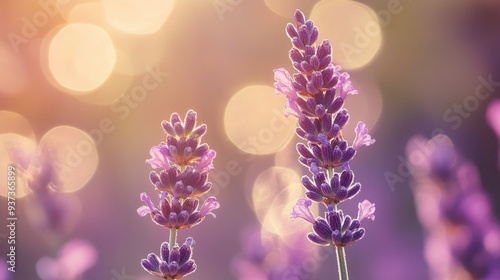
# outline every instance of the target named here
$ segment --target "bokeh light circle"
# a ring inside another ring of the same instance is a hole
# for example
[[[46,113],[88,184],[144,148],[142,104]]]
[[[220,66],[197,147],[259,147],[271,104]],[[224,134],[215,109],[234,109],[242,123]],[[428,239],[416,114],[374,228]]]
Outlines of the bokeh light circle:
[[[9,111],[0,111],[0,134],[5,133],[14,133],[34,139],[34,133],[31,125],[27,119],[21,115],[17,113]]]
[[[263,229],[280,237],[285,243],[294,242],[297,233],[306,234],[310,229],[311,225],[306,222],[297,220],[293,222],[290,218],[290,214],[294,206],[299,198],[304,197],[304,190],[301,184],[299,175],[294,171],[287,168],[274,166],[262,172],[256,179],[253,186],[252,197],[253,209],[258,219],[261,223]],[[317,213],[317,207],[311,206],[312,213]]]
[[[369,7],[356,1],[346,0],[323,0],[315,5],[311,13],[310,17],[319,29],[320,34],[320,38],[329,39],[332,45],[334,63],[340,65],[345,69],[353,69],[362,67],[370,63],[379,51],[382,45],[382,36],[380,24],[376,13]]]
[[[247,153],[260,155],[276,153],[282,150],[293,137],[297,121],[295,117],[284,118],[284,111],[285,97],[274,94],[274,87],[254,85],[242,89],[235,94],[230,100],[226,106],[224,118],[225,131],[231,141],[241,150]]]
[[[61,28],[51,41],[48,52],[48,65],[51,73],[57,82],[62,86],[70,90],[75,94],[82,94],[94,90],[103,84],[108,78],[115,65],[116,59],[116,52],[112,41],[108,33],[98,26],[86,23],[71,23]]]
[[[300,9],[302,12],[307,13],[314,5],[315,1],[311,0],[303,1],[305,0],[285,0],[287,1],[279,0],[265,0],[265,4],[266,4],[268,8],[277,14],[287,18],[293,18],[296,9]]]
[[[0,196],[6,197],[8,190],[7,186],[8,176],[8,166],[14,166],[15,170],[15,198],[22,198],[31,192],[26,183],[26,179],[23,175],[22,170],[22,163],[28,163],[36,153],[36,143],[33,139],[12,133],[0,134],[0,167],[3,172],[0,172],[0,179],[4,187],[0,188]]]
[[[56,150],[54,157],[55,165],[58,170],[59,177],[61,184],[61,192],[73,192],[78,190],[84,186],[90,179],[96,170],[98,163],[98,156],[95,143],[91,137],[83,131],[73,127],[67,126],[59,126],[52,129],[45,134],[40,141],[39,146],[39,151],[47,149]]]
[[[174,7],[175,1],[173,0],[150,0],[146,1],[136,0],[104,0],[102,1],[106,18],[110,25],[123,32],[135,34],[149,34],[158,31],[164,23]]]

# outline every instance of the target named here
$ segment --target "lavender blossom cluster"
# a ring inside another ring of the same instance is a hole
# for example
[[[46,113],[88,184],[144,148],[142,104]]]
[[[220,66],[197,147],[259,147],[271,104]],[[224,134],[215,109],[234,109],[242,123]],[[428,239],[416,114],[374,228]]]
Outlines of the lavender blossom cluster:
[[[375,205],[366,200],[359,204],[359,211],[357,219],[347,215],[338,209],[338,204],[353,198],[361,191],[361,184],[354,181],[354,174],[348,165],[362,145],[371,146],[375,141],[368,133],[366,125],[362,122],[358,123],[355,130],[356,136],[351,146],[343,137],[342,132],[349,119],[348,110],[343,106],[348,95],[358,94],[351,81],[348,73],[343,71],[341,67],[332,63],[332,47],[327,39],[317,44],[318,29],[311,20],[306,20],[303,13],[297,9],[295,13],[295,24],[287,23],[286,32],[293,46],[288,54],[296,71],[292,76],[283,68],[274,70],[276,94],[285,94],[287,101],[285,106],[286,116],[292,115],[298,118],[297,135],[307,143],[296,144],[300,163],[307,167],[312,176],[302,176],[302,184],[305,188],[307,198],[301,198],[293,208],[292,218],[302,218],[312,224],[313,232],[308,234],[309,240],[319,245],[332,245],[338,247],[344,247],[361,239],[366,233],[360,222],[365,218],[374,219]],[[310,209],[312,201],[324,204],[327,208],[324,217],[314,217]]]
[[[432,279],[483,279],[487,280],[500,279],[500,224],[495,220],[490,202],[487,195],[482,188],[478,171],[471,163],[464,160],[458,155],[450,138],[443,135],[438,135],[429,140],[418,136],[411,139],[407,146],[407,157],[414,168],[413,172],[414,182],[415,203],[419,219],[426,232],[425,257],[430,268]]]
[[[220,207],[215,197],[209,197],[200,205],[199,197],[209,191],[211,187],[211,183],[207,181],[209,172],[213,167],[212,162],[216,155],[215,151],[210,149],[208,145],[201,142],[201,138],[206,132],[207,128],[205,124],[196,127],[196,113],[189,109],[183,122],[177,112],[171,115],[170,121],[163,121],[161,124],[167,136],[166,141],[152,147],[150,153],[152,157],[146,161],[155,171],[150,172],[150,179],[156,191],[158,191],[160,200],[156,208],[149,196],[144,192],[139,196],[145,205],[136,210],[141,217],[149,214],[155,224],[170,230],[170,241],[162,243],[159,256],[153,253],[149,254],[141,263],[144,269],[151,274],[166,279],[180,279],[196,270],[196,264],[191,257],[193,249],[194,241],[191,237],[187,238],[183,245],[179,246],[176,240],[177,230],[190,228],[200,223],[209,215],[216,216],[211,212]]]

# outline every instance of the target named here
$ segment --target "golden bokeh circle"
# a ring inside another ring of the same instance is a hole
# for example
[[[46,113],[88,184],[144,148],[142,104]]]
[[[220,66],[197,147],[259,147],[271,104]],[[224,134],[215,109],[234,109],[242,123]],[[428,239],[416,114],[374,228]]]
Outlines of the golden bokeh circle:
[[[382,36],[381,27],[376,13],[369,7],[359,2],[348,0],[323,0],[315,5],[311,13],[310,17],[319,29],[319,36],[320,40],[328,38],[332,46],[334,63],[339,65],[346,69],[353,69],[363,67],[372,61],[381,48],[382,44]]]
[[[60,191],[65,192],[74,192],[81,188],[90,180],[97,168],[98,162],[98,156],[95,143],[91,137],[85,132],[72,126],[58,126],[47,132],[42,138],[39,143],[39,151],[46,149],[51,149],[57,151],[54,155],[54,163],[58,171],[59,178],[61,183]]]
[[[257,155],[272,154],[281,151],[290,141],[293,137],[297,121],[295,117],[284,117],[284,110],[285,98],[282,96],[276,96],[272,87],[259,85],[252,85],[244,88],[237,92],[230,100],[226,106],[224,118],[225,131],[232,143],[244,152]]]
[[[107,32],[95,25],[86,23],[70,23],[59,29],[57,33],[52,39],[48,48],[48,67],[52,75],[58,84],[69,90],[73,94],[84,94],[96,89],[106,81],[114,68],[116,60],[116,54],[113,42]]]
[[[105,16],[110,25],[123,32],[134,34],[149,34],[158,31],[162,26],[174,8],[175,0],[150,0],[146,1],[138,0],[102,0]]]

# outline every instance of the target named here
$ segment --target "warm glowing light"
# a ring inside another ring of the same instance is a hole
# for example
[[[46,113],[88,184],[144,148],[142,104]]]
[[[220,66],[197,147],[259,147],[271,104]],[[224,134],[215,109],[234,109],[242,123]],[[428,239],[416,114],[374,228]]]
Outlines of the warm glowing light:
[[[304,197],[304,190],[301,184],[299,175],[291,169],[280,167],[271,167],[260,174],[255,181],[252,196],[253,208],[257,217],[262,224],[262,228],[267,231],[278,235],[287,245],[294,241],[297,235],[301,235],[305,236],[311,229],[311,224],[300,220],[291,221],[290,216],[293,207],[299,198]],[[317,213],[313,205],[310,209]]]
[[[109,26],[104,14],[103,4],[99,2],[87,2],[78,4],[71,9],[68,13],[67,18],[67,22],[70,23],[82,22],[86,23],[93,24],[104,27],[105,26]]]
[[[96,170],[98,162],[98,156],[95,143],[87,133],[76,128],[68,126],[60,126],[52,129],[45,134],[40,141],[39,146],[39,151],[46,148],[57,149],[57,153],[54,160],[59,172],[58,174],[62,184],[61,191],[66,192],[73,192],[78,190],[84,186],[90,179]]]
[[[293,170],[296,172],[300,173],[308,169],[304,169],[303,165],[298,162],[299,155],[296,149],[296,144],[299,142],[306,142],[297,137],[294,139],[298,141],[292,141],[280,152],[275,154],[275,165],[288,168]]]
[[[7,168],[12,165],[15,169],[15,199],[20,198],[25,196],[31,192],[26,183],[26,179],[23,175],[22,170],[22,165],[26,165],[36,153],[36,142],[32,139],[13,133],[6,133],[4,134],[0,134],[0,168],[5,171],[0,173],[0,178],[1,182],[5,182],[0,189],[0,196],[6,197],[8,190],[7,186],[8,176]]]
[[[62,86],[68,89],[75,94],[82,94],[94,90],[103,84],[108,78],[115,65],[116,59],[115,49],[112,41],[108,34],[104,30],[97,26],[86,23],[73,23],[65,26],[55,35],[50,44],[48,52],[48,65],[51,73],[57,82]]]
[[[31,125],[26,118],[19,114],[13,112],[7,111],[0,111],[0,134],[7,133],[13,133],[28,137],[34,139],[34,134]]]
[[[0,80],[0,94],[14,94],[19,92],[23,90],[27,84],[28,80],[27,79],[26,70],[23,63],[20,58],[20,56],[17,56],[8,45],[0,42],[0,77],[2,77]]]
[[[314,5],[315,1],[310,0],[306,1],[302,0],[289,0],[285,1],[281,0],[264,0],[269,9],[281,16],[292,19],[296,9],[300,9],[302,12],[307,13]]]
[[[153,33],[159,30],[173,9],[175,1],[173,0],[150,0],[146,1],[136,0],[102,0],[105,15],[109,23],[118,30],[128,33],[137,34],[146,34]]]
[[[296,124],[296,118],[292,117],[284,118],[284,109],[285,97],[277,98],[274,92],[274,88],[267,86],[250,86],[239,90],[230,100],[226,106],[224,120],[226,133],[231,141],[241,150],[247,153],[254,154],[271,154],[281,151],[293,137]]]
[[[382,44],[382,39],[381,28],[376,14],[372,9],[365,5],[355,1],[347,0],[323,0],[315,5],[311,13],[310,17],[318,27],[320,31],[320,39],[324,38],[330,40],[333,50],[333,60],[335,64],[339,64],[345,69],[351,69],[363,67],[373,59],[380,49]]]

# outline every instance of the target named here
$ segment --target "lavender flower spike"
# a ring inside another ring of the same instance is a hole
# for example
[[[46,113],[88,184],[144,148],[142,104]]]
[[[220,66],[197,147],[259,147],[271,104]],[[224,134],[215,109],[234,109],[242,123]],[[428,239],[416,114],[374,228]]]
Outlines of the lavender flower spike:
[[[366,219],[374,219],[375,205],[366,200],[359,204],[358,218],[354,219],[339,210],[338,205],[355,197],[361,191],[361,183],[353,183],[354,173],[349,167],[349,163],[355,156],[361,146],[369,146],[375,143],[364,122],[359,122],[355,130],[356,136],[351,145],[341,132],[349,120],[349,114],[343,103],[348,95],[357,95],[358,93],[350,79],[350,75],[343,71],[341,67],[332,63],[332,48],[328,39],[316,44],[319,34],[318,29],[311,20],[307,20],[303,13],[298,10],[294,13],[295,23],[288,23],[285,30],[293,45],[288,54],[293,67],[297,72],[290,75],[284,68],[274,69],[274,74],[276,93],[282,93],[286,96],[285,116],[294,115],[299,119],[296,134],[307,143],[296,144],[300,163],[309,169],[313,177],[303,176],[302,181],[307,199],[301,198],[293,208],[291,218],[302,218],[312,224],[313,232],[308,235],[309,240],[319,245],[331,245],[337,247],[337,258],[339,266],[339,279],[348,280],[347,268],[344,247],[360,240],[365,235],[365,229],[361,228],[360,221]],[[309,209],[313,201],[324,204],[329,210],[324,217],[315,218]]]
[[[190,228],[199,224],[209,215],[216,216],[212,211],[219,208],[220,204],[215,197],[208,197],[200,207],[199,197],[211,190],[211,184],[208,180],[208,173],[214,168],[213,161],[216,156],[216,152],[210,149],[208,145],[201,142],[201,138],[206,132],[207,128],[205,124],[196,126],[196,112],[189,110],[183,122],[177,113],[172,114],[169,121],[164,120],[161,124],[166,134],[166,141],[152,147],[150,153],[152,157],[145,161],[154,169],[149,176],[154,189],[159,192],[160,200],[156,208],[149,196],[143,191],[140,196],[145,205],[138,208],[137,212],[141,217],[149,215],[154,223],[171,231],[169,241],[162,244],[160,257],[152,253],[145,259],[141,263],[144,269],[151,274],[168,280],[180,279],[196,270],[196,265],[191,258],[192,246],[195,242],[189,237],[180,248],[177,243],[177,230]]]

